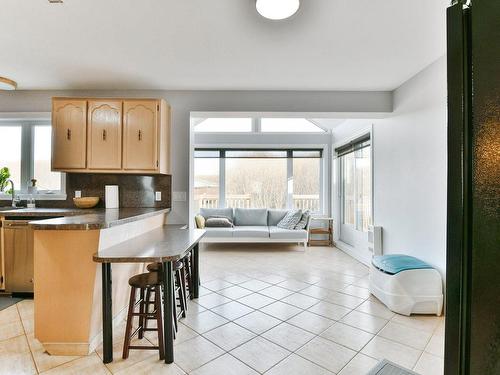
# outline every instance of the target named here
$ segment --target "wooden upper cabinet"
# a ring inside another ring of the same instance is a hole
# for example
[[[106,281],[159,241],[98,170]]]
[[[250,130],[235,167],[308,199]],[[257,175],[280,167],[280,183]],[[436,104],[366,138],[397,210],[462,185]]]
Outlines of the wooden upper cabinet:
[[[52,169],[66,169],[66,170],[86,168],[86,139],[87,123],[86,119],[87,113],[87,101],[75,99],[54,99],[52,107]]]
[[[93,100],[88,102],[88,146],[87,157],[89,169],[121,169],[122,165],[122,101],[118,100]]]
[[[85,173],[166,174],[170,174],[170,106],[163,99],[91,98],[53,98],[53,131],[52,170]]]
[[[123,129],[124,133],[123,140],[123,169],[128,170],[139,170],[156,171],[159,166],[158,154],[159,152],[159,116],[159,102],[156,100],[125,100],[123,104]]]

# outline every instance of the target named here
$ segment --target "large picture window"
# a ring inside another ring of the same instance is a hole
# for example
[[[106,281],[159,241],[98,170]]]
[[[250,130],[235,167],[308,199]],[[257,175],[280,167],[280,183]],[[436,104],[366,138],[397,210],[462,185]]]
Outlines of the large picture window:
[[[225,149],[197,149],[195,152],[194,189],[195,211],[202,207],[274,208],[279,209],[294,208],[309,209],[315,212],[321,211],[321,170],[322,150],[265,150],[257,149],[247,150]]]
[[[0,124],[0,139],[2,142],[0,149],[0,167],[8,167],[11,174],[11,178],[15,185],[15,193],[22,195],[27,193],[29,185],[32,179],[37,179],[36,184],[40,195],[48,194],[53,195],[60,194],[64,192],[63,181],[63,174],[51,171],[51,125],[33,124],[29,123],[27,124]]]

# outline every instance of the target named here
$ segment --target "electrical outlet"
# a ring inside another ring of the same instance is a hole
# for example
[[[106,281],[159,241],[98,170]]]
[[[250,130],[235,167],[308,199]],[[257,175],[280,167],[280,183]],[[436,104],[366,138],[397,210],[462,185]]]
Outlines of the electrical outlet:
[[[79,190],[75,190],[75,198],[81,198],[81,191]]]
[[[161,201],[162,199],[162,195],[161,191],[156,191],[155,194],[155,201]]]

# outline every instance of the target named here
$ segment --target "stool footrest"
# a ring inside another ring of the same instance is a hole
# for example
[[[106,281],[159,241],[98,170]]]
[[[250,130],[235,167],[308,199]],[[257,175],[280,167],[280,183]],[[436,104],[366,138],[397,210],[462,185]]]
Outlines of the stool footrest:
[[[140,313],[131,313],[130,315],[132,316],[147,317],[151,318],[155,318],[155,314],[153,313],[142,313],[138,312]]]
[[[131,349],[135,349],[142,350],[140,349],[151,350],[157,350],[160,348],[157,346],[130,346],[127,348]]]

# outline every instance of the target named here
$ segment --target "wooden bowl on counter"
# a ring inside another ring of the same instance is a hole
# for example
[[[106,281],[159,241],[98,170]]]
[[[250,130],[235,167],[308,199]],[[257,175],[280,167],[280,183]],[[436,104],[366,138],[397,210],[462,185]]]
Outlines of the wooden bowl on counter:
[[[98,197],[82,197],[78,198],[73,198],[73,201],[76,207],[79,208],[86,209],[95,207],[98,203],[100,198]]]

